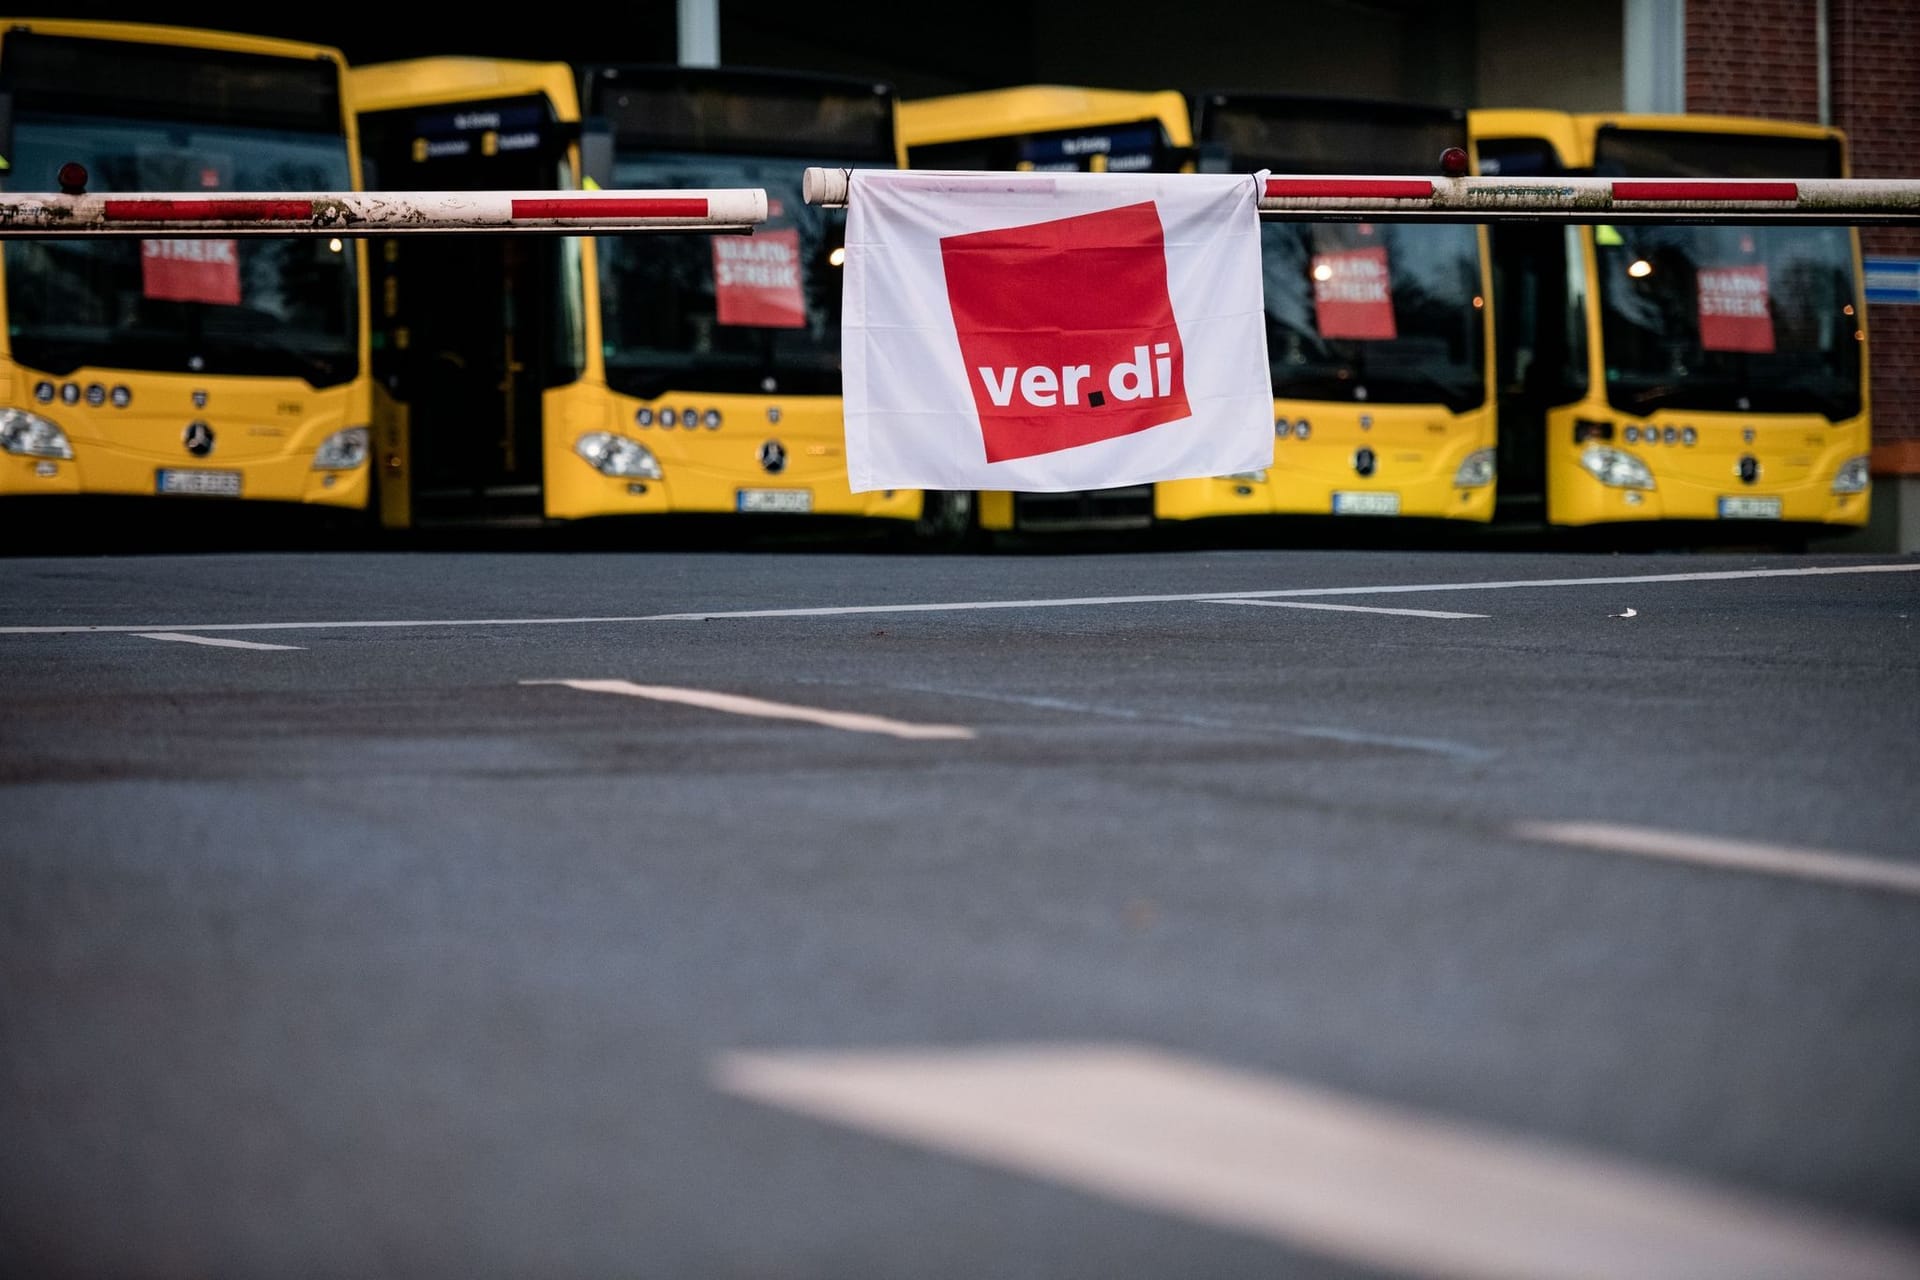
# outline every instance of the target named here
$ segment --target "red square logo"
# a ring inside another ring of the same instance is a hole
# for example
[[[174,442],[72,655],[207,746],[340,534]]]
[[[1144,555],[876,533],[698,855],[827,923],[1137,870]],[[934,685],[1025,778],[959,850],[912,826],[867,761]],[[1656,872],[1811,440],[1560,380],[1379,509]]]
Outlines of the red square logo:
[[[1168,289],[1164,237],[1157,209],[1151,202],[1018,227],[944,237],[940,243],[951,312],[979,417],[987,460],[995,462],[1041,455],[1134,433],[1191,415],[1185,391],[1183,353]]]

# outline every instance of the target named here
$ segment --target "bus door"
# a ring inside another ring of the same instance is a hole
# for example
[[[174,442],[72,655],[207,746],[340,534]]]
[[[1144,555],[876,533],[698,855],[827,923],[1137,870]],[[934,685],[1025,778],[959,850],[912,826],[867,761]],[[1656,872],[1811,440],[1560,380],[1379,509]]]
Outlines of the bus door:
[[[1014,148],[1010,164],[992,165],[1028,172],[1099,172],[1132,173],[1173,171],[1192,161],[1193,149],[1173,146],[1158,121],[1144,120],[1115,126],[1030,134],[1009,139]],[[1015,528],[1031,532],[1125,530],[1151,526],[1154,508],[1152,484],[1095,490],[1012,494]]]
[[[1546,434],[1549,410],[1580,401],[1588,386],[1584,233],[1580,228],[1510,221],[1489,227],[1492,261],[1498,426],[1496,518],[1506,524],[1537,525],[1546,523]],[[1478,142],[1480,172],[1492,176],[1535,176],[1562,172],[1556,152],[1545,139],[1513,138]]]
[[[565,262],[562,237],[505,235],[393,236],[378,243],[373,256],[376,372],[406,413],[412,523],[537,523],[544,519],[542,391],[576,376],[560,322]],[[371,189],[416,190],[547,190],[567,184],[566,135],[542,99],[536,97],[377,113],[362,118]]]
[[[1016,132],[911,146],[908,159],[913,168],[1037,172],[1098,172],[1129,173],[1192,171],[1197,161],[1197,149],[1170,141],[1165,125],[1159,119],[1145,118],[1056,130]],[[982,495],[981,520],[989,529],[1026,532],[1135,530],[1150,527],[1154,518],[1154,486],[1145,484],[1096,490]]]

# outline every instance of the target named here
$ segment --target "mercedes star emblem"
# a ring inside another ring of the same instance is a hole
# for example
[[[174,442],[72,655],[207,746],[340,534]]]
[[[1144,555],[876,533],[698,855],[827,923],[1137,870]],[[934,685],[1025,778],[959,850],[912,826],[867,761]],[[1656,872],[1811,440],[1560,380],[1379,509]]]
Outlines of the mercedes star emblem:
[[[787,454],[782,444],[776,440],[768,440],[761,445],[758,452],[758,459],[764,470],[771,474],[776,474],[784,470]]]
[[[211,453],[214,446],[214,431],[205,421],[196,421],[189,424],[184,432],[183,443],[188,452],[197,457],[204,457]]]

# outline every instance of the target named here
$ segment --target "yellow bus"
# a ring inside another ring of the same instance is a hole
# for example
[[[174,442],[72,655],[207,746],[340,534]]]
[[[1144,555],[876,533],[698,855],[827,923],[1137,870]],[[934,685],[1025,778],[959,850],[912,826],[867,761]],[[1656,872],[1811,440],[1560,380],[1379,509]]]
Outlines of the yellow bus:
[[[601,354],[591,238],[504,233],[383,237],[370,241],[381,520],[391,529],[457,524],[541,524],[552,518],[620,509],[650,492],[653,476],[609,476],[602,468],[622,425],[612,417]],[[355,67],[349,77],[365,155],[365,184],[372,190],[566,190],[580,187],[581,132],[575,72],[565,63],[465,57],[431,57]]]
[[[1492,231],[1499,410],[1500,518],[1558,527],[1660,521],[1684,532],[1693,521],[1758,530],[1843,532],[1867,521],[1870,442],[1866,328],[1857,232],[1846,226],[1622,223],[1587,227],[1503,223]],[[1505,176],[1578,175],[1663,180],[1698,178],[1843,178],[1849,174],[1845,138],[1832,128],[1749,119],[1696,116],[1573,115],[1533,110],[1477,110],[1469,116],[1480,173]]]
[[[749,237],[601,237],[596,245],[601,341],[612,423],[653,461],[652,474],[640,482],[614,475],[564,514],[670,512],[827,516],[897,522],[900,535],[940,538],[971,519],[966,496],[904,490],[852,493],[846,466],[840,340],[845,211],[807,205],[800,187],[807,166],[898,168],[903,160],[892,86],[863,79],[740,68],[715,69],[660,65],[582,66],[579,80],[590,138],[606,138],[607,163],[590,177],[602,186],[635,189],[758,187],[768,192],[768,219]]]
[[[0,356],[0,495],[141,495],[152,501],[210,497],[364,510],[368,502],[370,393],[363,264],[353,240],[321,237],[11,239],[0,253],[6,348]],[[359,159],[340,53],[328,47],[194,29],[115,22],[21,19],[0,23],[0,183],[9,192],[54,191],[63,165],[84,166],[89,193],[354,190]]]
[[[1494,511],[1496,438],[1489,275],[1484,228],[1467,225],[1266,220],[1261,227],[1268,351],[1275,398],[1275,449],[1271,468],[1260,474],[1161,485],[1162,516],[1234,512],[1315,516],[1375,515],[1489,521]],[[1195,133],[1208,167],[1289,175],[1434,175],[1444,151],[1468,146],[1466,112],[1457,108],[1308,96],[1206,92],[1193,95]]]
[[[1176,91],[1125,91],[1061,85],[1031,85],[902,101],[899,111],[908,167],[925,170],[1009,170],[1071,172],[1193,172],[1196,159],[1186,98]],[[976,495],[978,528],[985,533],[1136,529],[1150,527],[1157,518],[1236,513],[1231,504],[1206,505],[1210,492],[1165,504],[1160,495],[1176,492],[1167,486],[1141,485],[1068,493],[984,492]]]

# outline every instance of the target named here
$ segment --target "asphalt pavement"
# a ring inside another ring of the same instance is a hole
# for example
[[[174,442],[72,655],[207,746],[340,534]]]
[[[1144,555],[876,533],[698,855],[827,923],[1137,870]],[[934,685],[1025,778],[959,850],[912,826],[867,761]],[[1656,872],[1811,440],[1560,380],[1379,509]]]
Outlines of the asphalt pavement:
[[[1920,557],[1219,548],[929,556],[858,546],[637,550],[533,543],[501,548],[24,556],[0,564],[0,1274],[30,1276],[1058,1277],[1920,1275],[1920,649]]]

